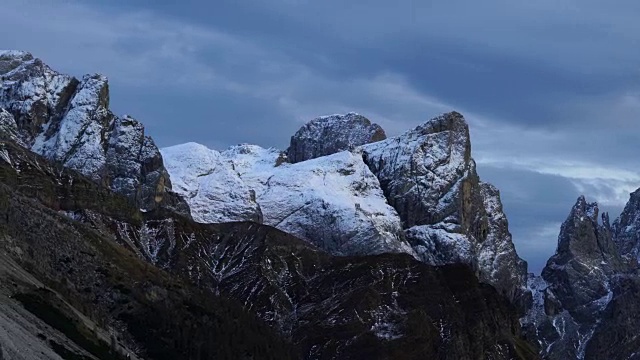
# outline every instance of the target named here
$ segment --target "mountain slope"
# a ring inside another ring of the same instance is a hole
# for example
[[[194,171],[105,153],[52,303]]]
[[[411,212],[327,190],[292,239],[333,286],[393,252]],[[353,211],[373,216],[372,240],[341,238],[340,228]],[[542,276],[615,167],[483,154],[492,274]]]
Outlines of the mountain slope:
[[[41,358],[57,358],[52,352],[63,358],[92,359],[124,359],[127,353],[149,359],[270,358],[292,358],[292,350],[289,345],[251,314],[236,304],[178,279],[138,258],[135,254],[114,242],[113,236],[75,220],[68,208],[103,209],[121,218],[140,224],[142,215],[123,198],[112,194],[84,177],[50,163],[9,143],[0,142],[0,253],[0,302],[3,316],[11,316],[14,320],[8,325],[10,337],[0,336],[0,348],[10,359],[33,359],[28,349],[49,348]]]

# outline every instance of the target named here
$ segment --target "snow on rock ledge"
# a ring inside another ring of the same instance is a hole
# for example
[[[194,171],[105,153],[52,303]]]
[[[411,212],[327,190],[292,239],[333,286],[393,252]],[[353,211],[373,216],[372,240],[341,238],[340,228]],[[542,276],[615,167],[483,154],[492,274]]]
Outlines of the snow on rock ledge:
[[[526,292],[526,263],[518,257],[510,235],[497,190],[491,186],[480,182],[472,156],[468,124],[462,115],[454,111],[437,117],[399,136],[363,146],[364,160],[379,180],[389,203],[398,211],[406,229],[406,236],[422,261],[435,265],[465,262],[477,269],[481,279],[493,285],[515,302]]]

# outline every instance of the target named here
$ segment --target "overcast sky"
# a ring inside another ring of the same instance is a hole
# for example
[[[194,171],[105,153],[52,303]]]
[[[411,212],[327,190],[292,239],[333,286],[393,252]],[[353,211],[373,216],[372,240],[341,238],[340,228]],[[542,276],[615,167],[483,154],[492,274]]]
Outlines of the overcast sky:
[[[2,0],[0,7],[0,48],[28,50],[57,70],[78,76],[99,71],[110,78],[112,109],[119,114],[130,114],[142,121],[160,147],[196,140],[217,150],[242,142],[285,148],[289,138],[301,124],[318,115],[356,111],[378,123],[391,135],[396,135],[440,113],[454,109],[464,114],[471,126],[473,153],[482,179],[499,187],[519,254],[529,262],[531,271],[539,272],[556,247],[559,227],[580,193],[617,216],[632,190],[640,187],[638,140],[640,132],[640,2],[633,0],[610,2],[590,0],[465,0],[431,1],[405,0],[220,0],[210,1],[116,0],[104,1]]]

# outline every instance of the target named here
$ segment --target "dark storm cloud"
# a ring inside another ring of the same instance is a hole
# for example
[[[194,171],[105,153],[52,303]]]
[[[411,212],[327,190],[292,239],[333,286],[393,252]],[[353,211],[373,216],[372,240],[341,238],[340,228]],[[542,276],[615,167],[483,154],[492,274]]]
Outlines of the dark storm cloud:
[[[630,191],[640,186],[639,161],[636,151],[640,129],[640,52],[636,51],[640,38],[640,2],[625,0],[612,4],[591,0],[530,1],[494,0],[487,2],[464,0],[433,2],[401,1],[275,0],[163,1],[159,0],[101,1],[5,0],[0,15],[5,32],[0,32],[1,47],[30,50],[55,68],[77,75],[99,71],[110,76],[112,106],[117,113],[128,113],[142,120],[161,147],[193,140],[219,149],[242,141],[284,148],[290,135],[305,121],[320,114],[357,111],[379,123],[393,136],[443,111],[461,110],[470,122],[474,156],[483,179],[501,187],[503,200],[519,252],[538,270],[546,257],[554,251],[557,232],[579,192],[613,209],[623,206]]]

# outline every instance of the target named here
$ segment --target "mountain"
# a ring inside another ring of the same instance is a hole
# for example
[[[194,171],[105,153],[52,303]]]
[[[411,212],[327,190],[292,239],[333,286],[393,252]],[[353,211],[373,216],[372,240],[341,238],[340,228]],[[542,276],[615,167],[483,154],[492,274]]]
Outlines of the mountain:
[[[376,254],[391,252],[408,254],[428,264],[437,265],[465,263],[478,272],[480,279],[494,286],[523,308],[529,295],[526,290],[527,264],[516,254],[497,188],[480,182],[472,157],[468,124],[461,114],[453,113],[445,114],[399,136],[385,139],[381,128],[358,114],[351,113],[313,119],[296,132],[286,152],[247,144],[236,146],[222,152],[206,149],[196,144],[179,145],[161,150],[172,179],[184,179],[186,185],[174,189],[189,202],[194,219],[204,219],[212,208],[218,214],[239,214],[234,217],[225,217],[225,221],[248,221],[246,206],[260,207],[264,223],[301,238],[332,254],[341,256]],[[209,177],[221,179],[243,195],[231,196],[227,185],[210,185]],[[296,149],[295,162],[290,162],[292,149]],[[220,222],[210,217],[202,222],[213,223]]]
[[[271,358],[285,358],[295,352],[312,359],[362,358],[536,359],[536,355],[520,336],[517,310],[490,286],[479,283],[472,271],[464,265],[429,266],[403,254],[351,257],[334,257],[294,237],[269,226],[254,223],[200,224],[165,209],[142,212],[123,197],[86,178],[7,141],[0,145],[0,160],[2,252],[18,278],[7,277],[4,300],[23,314],[10,325],[12,333],[21,333],[22,342],[0,340],[4,354],[15,354],[34,343],[64,354],[101,357],[105,346],[109,347],[107,329],[117,334],[117,348],[143,358],[205,358],[212,353],[224,358],[234,358],[235,351],[259,358],[272,347]],[[249,310],[279,332],[279,339],[245,312]],[[29,328],[34,315],[46,330]],[[225,299],[233,299],[243,307],[235,306]],[[218,332],[230,328],[236,330],[222,335]],[[51,320],[48,313],[63,314]],[[35,279],[43,285],[28,286]]]
[[[108,83],[104,75],[88,75],[80,79],[58,73],[27,52],[3,50],[0,54],[0,315],[0,358],[91,359],[146,358],[150,359],[261,358],[341,359],[346,358],[534,359],[539,358],[520,332],[521,300],[527,298],[524,281],[527,268],[513,247],[497,189],[479,181],[471,155],[468,127],[462,115],[449,112],[400,136],[387,139],[382,128],[354,113],[317,118],[296,133],[287,152],[244,144],[219,152],[191,143],[159,151],[140,123],[128,116],[119,117],[110,112]]]
[[[565,359],[569,358],[584,359],[640,359],[640,344],[634,335],[640,328],[640,321],[636,321],[640,302],[640,278],[634,265],[636,260],[635,244],[630,244],[631,237],[635,236],[631,222],[638,217],[638,209],[635,205],[637,193],[634,193],[622,216],[611,227],[608,214],[603,213],[599,222],[599,211],[597,203],[588,203],[583,196],[579,198],[561,228],[556,252],[548,261],[540,276],[530,276],[529,285],[533,292],[533,307],[522,321],[529,338],[537,339],[542,356],[549,359]]]
[[[618,219],[616,219],[612,225],[613,237],[619,251],[621,255],[630,266],[637,267],[638,259],[640,259],[640,188],[630,195],[630,199]]]

